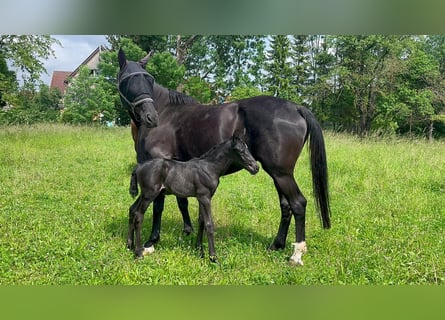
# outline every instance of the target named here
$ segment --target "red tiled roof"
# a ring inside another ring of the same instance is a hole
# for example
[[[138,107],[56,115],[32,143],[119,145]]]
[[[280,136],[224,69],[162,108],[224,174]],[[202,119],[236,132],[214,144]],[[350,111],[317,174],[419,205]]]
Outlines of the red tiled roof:
[[[65,81],[67,78],[72,72],[70,71],[54,71],[52,77],[51,81],[50,88],[58,88],[62,94],[64,94],[67,84]]]

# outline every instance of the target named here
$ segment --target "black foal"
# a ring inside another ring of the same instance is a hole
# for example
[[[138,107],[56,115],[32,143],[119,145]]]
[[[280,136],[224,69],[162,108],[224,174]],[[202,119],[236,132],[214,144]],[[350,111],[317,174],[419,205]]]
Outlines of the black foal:
[[[243,139],[235,135],[231,138],[217,145],[200,157],[183,162],[167,159],[156,158],[139,165],[136,171],[137,179],[141,189],[141,194],[129,209],[129,225],[127,247],[131,248],[135,245],[135,256],[140,257],[155,250],[152,246],[144,249],[141,239],[141,231],[145,212],[150,204],[164,188],[168,194],[173,194],[180,197],[196,197],[199,203],[199,226],[196,244],[203,256],[202,242],[204,227],[207,233],[210,261],[217,262],[214,244],[214,226],[211,211],[211,199],[215,192],[219,183],[219,178],[224,174],[231,164],[236,164],[244,168],[252,174],[256,174],[259,170],[257,163],[249,151],[247,146]],[[134,234],[136,234],[136,243],[134,243]]]

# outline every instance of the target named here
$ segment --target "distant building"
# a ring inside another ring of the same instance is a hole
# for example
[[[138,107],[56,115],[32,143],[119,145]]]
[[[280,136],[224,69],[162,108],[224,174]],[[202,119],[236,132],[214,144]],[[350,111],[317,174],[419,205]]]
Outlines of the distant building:
[[[78,74],[82,66],[87,66],[91,71],[91,75],[97,75],[100,53],[103,51],[108,50],[103,46],[99,46],[73,71],[55,71],[53,72],[51,81],[50,88],[55,88],[59,89],[62,95],[64,95],[70,79],[75,78]]]
[[[52,75],[51,84],[50,83],[50,88],[55,88],[59,89],[60,92],[63,96],[68,82],[67,80],[68,78],[72,73],[72,71],[54,71]]]

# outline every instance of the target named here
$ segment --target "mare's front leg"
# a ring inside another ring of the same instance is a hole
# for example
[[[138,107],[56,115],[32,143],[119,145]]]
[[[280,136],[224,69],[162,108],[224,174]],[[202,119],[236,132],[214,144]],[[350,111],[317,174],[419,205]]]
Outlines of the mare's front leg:
[[[211,262],[218,263],[218,262],[215,250],[214,241],[214,225],[211,210],[211,200],[210,196],[207,196],[198,198],[199,204],[200,218],[200,222],[199,231],[200,235],[197,240],[200,241],[202,247],[202,233],[201,229],[205,228],[207,236],[209,249],[209,258]]]
[[[176,197],[177,203],[179,208],[182,215],[184,225],[183,229],[183,233],[186,235],[190,235],[193,231],[193,227],[191,222],[190,215],[188,209],[188,200],[189,199],[185,198]]]

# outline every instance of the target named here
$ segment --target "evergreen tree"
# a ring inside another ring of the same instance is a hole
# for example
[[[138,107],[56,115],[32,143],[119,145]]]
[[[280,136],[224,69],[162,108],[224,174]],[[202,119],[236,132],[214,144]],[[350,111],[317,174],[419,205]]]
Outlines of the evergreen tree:
[[[296,93],[299,99],[294,102],[302,103],[306,94],[310,69],[309,54],[308,42],[309,36],[305,35],[298,35],[293,38],[292,48],[294,65],[294,79],[292,84],[295,86]]]
[[[292,84],[294,74],[292,69],[291,60],[292,57],[290,41],[288,36],[284,35],[276,35],[271,37],[271,49],[267,51],[267,61],[264,69],[268,72],[267,78],[268,82],[267,91],[271,94],[275,96],[290,100],[294,100],[296,96],[295,88]]]

